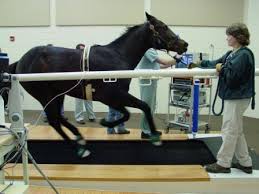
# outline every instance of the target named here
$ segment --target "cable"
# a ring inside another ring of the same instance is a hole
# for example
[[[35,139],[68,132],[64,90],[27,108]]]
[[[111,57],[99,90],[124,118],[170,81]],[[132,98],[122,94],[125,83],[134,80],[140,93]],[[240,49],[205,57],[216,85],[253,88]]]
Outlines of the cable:
[[[212,107],[212,111],[215,116],[219,116],[223,113],[224,107],[224,98],[220,99],[222,100],[221,106],[221,108],[219,112],[220,113],[216,113],[215,111],[215,107],[216,101],[218,94],[219,90],[220,80],[221,79],[220,76],[218,82],[217,86],[216,91],[213,102]]]

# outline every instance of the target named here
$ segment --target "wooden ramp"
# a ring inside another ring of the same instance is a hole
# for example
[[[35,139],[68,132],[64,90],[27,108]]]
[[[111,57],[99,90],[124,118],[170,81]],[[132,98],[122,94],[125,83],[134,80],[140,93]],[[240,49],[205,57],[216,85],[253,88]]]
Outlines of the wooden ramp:
[[[122,181],[126,182],[129,181],[134,182],[149,181],[147,182],[162,181],[168,182],[175,181],[209,181],[209,176],[202,166],[198,165],[61,165],[41,164],[40,167],[47,176],[52,180],[64,180],[87,181]],[[106,129],[102,128],[80,128],[80,130],[86,139],[97,140],[140,140],[140,130],[132,129],[130,134],[126,135],[106,135]],[[52,140],[61,139],[57,133],[49,126],[39,126],[29,129],[29,139],[45,139]],[[22,179],[22,167],[20,163],[14,168],[6,168],[7,179]],[[162,134],[162,140],[187,140],[188,136],[185,134]],[[30,179],[35,180],[41,180],[42,178],[31,163],[29,166],[29,171]],[[9,167],[13,165],[10,163]]]

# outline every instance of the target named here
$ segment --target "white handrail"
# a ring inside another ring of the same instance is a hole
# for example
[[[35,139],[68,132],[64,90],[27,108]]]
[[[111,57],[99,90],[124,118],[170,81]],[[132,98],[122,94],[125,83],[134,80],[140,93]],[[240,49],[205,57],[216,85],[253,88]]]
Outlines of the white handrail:
[[[141,78],[152,79],[164,77],[183,77],[216,76],[217,74],[215,69],[205,69],[195,68],[193,69],[175,69],[153,70],[133,70],[111,71],[101,71],[79,72],[70,72],[48,73],[42,73],[20,74],[13,74],[13,79],[16,79],[22,82],[31,81],[49,81],[68,80],[89,79],[93,79],[116,78]],[[259,76],[259,69],[255,69],[255,76]]]

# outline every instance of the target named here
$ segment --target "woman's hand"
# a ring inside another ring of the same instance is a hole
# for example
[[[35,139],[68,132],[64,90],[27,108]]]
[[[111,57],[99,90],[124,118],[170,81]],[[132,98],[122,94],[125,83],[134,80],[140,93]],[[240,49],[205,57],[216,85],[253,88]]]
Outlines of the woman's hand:
[[[218,63],[217,65],[216,63],[216,69],[218,73],[221,71],[222,67],[222,63]]]
[[[199,64],[195,63],[190,63],[187,68],[190,69],[194,68],[199,67]]]

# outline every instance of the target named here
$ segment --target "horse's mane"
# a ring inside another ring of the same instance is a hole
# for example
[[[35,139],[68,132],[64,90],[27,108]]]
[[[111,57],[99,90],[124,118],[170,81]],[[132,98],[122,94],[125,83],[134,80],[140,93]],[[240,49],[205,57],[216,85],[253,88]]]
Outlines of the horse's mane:
[[[145,23],[143,24],[141,24],[130,27],[127,27],[125,32],[119,37],[110,43],[110,44],[114,44],[115,45],[122,42],[127,39],[128,39],[128,37],[134,33],[137,37],[141,38],[142,37],[137,35],[140,34],[141,31],[142,33],[145,28],[141,28],[146,26]]]

